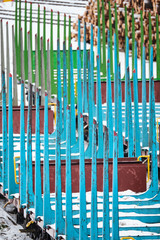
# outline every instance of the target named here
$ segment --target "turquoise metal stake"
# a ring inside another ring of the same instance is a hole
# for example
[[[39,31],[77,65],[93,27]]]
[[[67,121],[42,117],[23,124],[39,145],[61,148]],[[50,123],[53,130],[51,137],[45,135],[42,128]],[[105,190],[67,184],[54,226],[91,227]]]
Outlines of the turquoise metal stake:
[[[99,158],[103,158],[103,132],[102,115],[102,101],[101,90],[101,86],[100,69],[100,56],[99,58],[101,42],[100,39],[100,29],[98,26],[98,46],[97,51],[98,49],[97,64],[97,77],[96,94],[96,99],[97,109],[96,113],[98,126],[98,150],[97,157]]]
[[[127,73],[127,69],[129,66],[129,40],[127,36],[126,39],[126,53],[125,68],[125,138],[129,137],[128,136],[128,128],[127,119],[128,115],[127,115],[128,99],[128,88],[127,79],[128,81],[127,76],[128,78]]]
[[[35,219],[39,218],[38,217],[38,216],[42,216],[43,212],[43,205],[42,192],[41,187],[42,189],[41,178],[41,165],[40,148],[40,102],[39,91],[37,87],[36,90],[36,125],[36,148],[35,165]],[[37,64],[38,66],[38,61]],[[38,178],[38,182],[37,180]]]
[[[62,198],[61,179],[61,159],[60,150],[61,152],[60,146],[62,129],[61,122],[62,124],[62,119],[61,112],[62,114],[61,99],[61,86],[60,67],[60,57],[59,38],[57,41],[57,101],[56,120],[56,148],[55,153],[56,157],[55,162],[56,162],[55,169],[55,192],[56,196],[55,203],[55,230],[56,228],[55,238],[57,238],[59,234],[64,234],[65,230],[65,224],[62,213]]]
[[[21,97],[20,114],[20,207],[23,208],[25,203],[26,203],[26,166],[25,149],[25,127],[24,110],[24,80],[21,80]]]
[[[70,89],[71,105],[70,103],[71,107],[71,120],[72,124],[71,131],[71,146],[73,146],[76,142],[76,123],[75,108],[75,101],[74,86],[73,71],[73,57],[72,46],[70,46],[70,52],[69,50],[70,54]]]
[[[127,69],[127,74],[126,72],[127,78],[127,86],[128,94],[127,92],[128,97],[127,102],[128,100],[127,109],[127,116],[128,132],[128,157],[134,157],[134,146],[133,135],[133,131],[132,114],[132,105],[131,88],[130,78],[129,71],[129,66]]]
[[[91,184],[91,239],[93,240],[97,240],[98,238],[98,234],[97,227],[98,229],[97,218],[97,160],[96,147],[97,149],[96,142],[96,130],[97,126],[95,118],[93,121],[93,130],[92,149],[92,167]],[[100,66],[100,63],[99,64]]]
[[[113,194],[111,195],[113,196],[112,199],[112,240],[119,239],[119,225],[118,208],[118,156],[117,152],[118,146],[118,137],[116,132],[114,132],[114,136],[113,153],[113,175],[112,190]]]
[[[159,18],[158,20],[159,17],[157,13],[156,15],[156,47],[157,53],[156,57],[157,67],[157,79],[160,80],[160,69],[159,65],[160,61],[160,55],[159,40]]]
[[[152,100],[151,95],[152,97],[151,92],[151,79],[153,76],[153,46],[151,46],[150,53],[150,63],[149,78],[149,147],[151,150],[152,141],[152,137],[151,139],[152,133],[152,123],[153,119],[152,119],[151,104]]]
[[[122,124],[122,92],[121,83],[121,79],[120,64],[118,64],[118,85],[117,96],[118,102],[117,100],[118,104],[118,118],[117,123],[118,121],[117,125],[118,135],[118,156],[119,158],[124,157],[123,148],[123,135],[122,131],[123,133]]]
[[[134,55],[135,53],[134,59],[134,63],[135,67],[134,65],[133,78],[133,85],[134,101],[134,136],[135,152],[135,156],[138,157],[141,155],[140,141],[140,137],[139,120],[138,103],[138,75],[137,70],[138,72],[137,65],[137,43],[135,40],[135,46]]]
[[[32,165],[32,86],[33,85],[29,84],[28,104],[28,111],[27,128],[27,168],[26,173],[27,171],[26,182],[26,188],[27,206],[27,210],[28,210],[33,207],[34,207],[34,199],[33,186],[33,182]]]
[[[7,121],[6,104],[6,98],[5,81],[5,73],[6,72],[2,71],[2,125],[3,143],[3,153],[2,151],[3,161],[2,175],[3,183],[3,192],[6,193],[8,189],[8,153],[7,136]],[[13,179],[12,180],[13,182]]]
[[[53,224],[55,221],[55,212],[51,209],[50,196],[50,182],[49,163],[49,152],[48,133],[48,95],[46,91],[45,94],[45,100],[44,119],[44,159],[43,176],[43,216],[43,226],[45,229],[48,224]],[[37,146],[39,148],[39,143],[38,141]],[[40,166],[40,162],[39,162],[38,166],[39,168]],[[40,175],[40,168],[38,172]],[[39,135],[39,132],[36,133]],[[38,150],[38,155],[39,153],[39,149]],[[37,123],[39,124],[38,121]],[[41,201],[41,199],[39,200]],[[41,207],[42,205],[41,206],[38,207]],[[37,107],[38,109],[38,106]],[[40,196],[41,198],[41,195]],[[42,204],[41,202],[40,203]]]
[[[62,116],[63,120],[63,139],[66,139],[66,116],[67,100],[67,71],[66,67],[67,69],[66,56],[66,44],[64,40],[63,45],[63,118]]]
[[[118,101],[117,97],[118,85],[118,66],[117,51],[117,38],[115,33],[114,35],[114,98],[115,112],[115,116],[114,121],[115,119],[114,123],[115,131],[117,131],[117,127],[118,113],[118,103],[117,99]]]
[[[67,126],[66,133],[66,211],[65,226],[65,230],[66,240],[71,240],[78,239],[78,234],[76,230],[75,230],[73,226],[72,211],[72,185],[71,166],[71,125],[70,112],[70,108],[71,107],[67,106],[67,113],[66,118],[67,116],[66,123],[66,128]]]
[[[11,195],[17,192],[18,192],[18,187],[13,179],[14,179],[14,170],[13,153],[13,117],[12,100],[12,76],[13,75],[9,74],[9,101],[8,118],[8,195],[9,199],[10,199],[14,198]]]
[[[102,239],[105,240],[110,240],[110,231],[109,214],[109,169],[108,165],[109,151],[108,130],[105,126],[104,135],[104,143],[103,148],[104,146],[103,155],[103,220]]]
[[[109,150],[110,148],[109,155],[110,159],[113,155],[113,150],[112,152],[113,148],[113,121],[112,104],[112,97],[111,82],[110,65],[110,48],[109,50],[110,42],[110,33],[108,30],[108,52],[107,69],[107,76],[106,93],[107,110],[107,125],[109,133]]]
[[[87,59],[86,44],[86,23],[84,23],[84,42],[83,57],[83,112],[88,112],[88,107],[87,92],[87,77],[86,73],[87,75],[86,71],[87,61],[86,63]]]
[[[80,188],[80,217],[79,222],[80,226],[79,233],[79,239],[88,239],[87,235],[87,231],[86,212],[86,197],[85,178],[85,167],[84,148],[84,136],[83,127],[82,102],[81,75],[81,65],[80,50],[81,49],[77,48],[77,61],[78,79],[78,127],[79,143],[80,161],[79,173],[80,179],[79,178],[80,185],[79,190]]]
[[[15,40],[14,27],[12,24],[12,41],[13,57],[13,85],[15,86],[17,85],[17,81],[16,66],[16,55]],[[17,106],[18,104],[18,98],[17,87],[14,87],[13,90],[13,106]]]
[[[142,147],[144,147],[148,146],[148,138],[147,123],[147,119],[146,102],[146,82],[145,69],[146,71],[145,66],[145,46],[143,46],[143,50],[142,67]]]
[[[88,52],[88,92],[89,92],[88,96],[88,100],[89,104],[88,103],[89,110],[88,108],[89,128],[88,130],[89,134],[89,142],[87,150],[85,152],[85,158],[91,158],[92,150],[92,136],[93,120],[93,105],[92,107],[93,103],[92,101],[93,97],[93,91],[91,81],[91,72],[90,68],[91,70],[90,56],[90,52]]]

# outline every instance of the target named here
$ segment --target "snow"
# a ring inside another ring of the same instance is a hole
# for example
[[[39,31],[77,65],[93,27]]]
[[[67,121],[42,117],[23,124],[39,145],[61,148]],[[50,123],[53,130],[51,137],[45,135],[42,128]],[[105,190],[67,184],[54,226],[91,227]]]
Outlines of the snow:
[[[22,229],[22,226],[19,225],[15,223],[15,222],[9,214],[7,214],[0,206],[0,240],[18,240],[30,240],[31,238],[24,233],[22,233],[18,230]]]

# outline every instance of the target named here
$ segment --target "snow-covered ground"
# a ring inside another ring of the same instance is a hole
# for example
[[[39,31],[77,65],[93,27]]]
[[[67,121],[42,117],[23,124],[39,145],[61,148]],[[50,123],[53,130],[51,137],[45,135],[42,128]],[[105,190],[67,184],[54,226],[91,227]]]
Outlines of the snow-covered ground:
[[[21,234],[20,229],[22,229],[22,226],[19,225],[15,223],[15,222],[9,214],[7,213],[0,207],[0,240],[30,240],[31,238],[24,233],[22,233]],[[1,202],[1,198],[0,200]]]

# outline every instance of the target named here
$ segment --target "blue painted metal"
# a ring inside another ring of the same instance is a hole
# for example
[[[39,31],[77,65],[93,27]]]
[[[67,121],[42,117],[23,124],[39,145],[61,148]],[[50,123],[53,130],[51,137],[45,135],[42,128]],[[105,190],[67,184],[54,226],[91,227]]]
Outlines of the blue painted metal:
[[[27,168],[26,173],[27,171],[26,180],[26,196],[27,210],[34,207],[34,201],[33,184],[32,166],[32,86],[33,85],[29,84],[28,104],[28,111],[27,128]]]
[[[41,166],[40,149],[40,103],[39,90],[37,87],[36,92],[36,148],[35,165],[35,218],[36,220],[38,216],[42,216],[43,212],[43,207],[42,192],[41,175]],[[37,180],[38,178],[38,182]]]
[[[117,96],[118,86],[118,67],[117,52],[117,37],[115,33],[114,36],[114,99],[115,111],[114,126],[116,132],[117,130],[118,126],[117,128],[118,114],[118,100]]]
[[[134,60],[134,64],[133,79],[133,84],[134,100],[134,136],[135,152],[135,156],[138,157],[141,155],[140,140],[140,136],[139,121],[138,104],[138,80],[137,76],[138,72],[137,65],[137,43],[135,40]]]
[[[6,98],[5,81],[5,73],[6,72],[2,71],[2,125],[3,143],[3,154],[2,152],[3,160],[2,173],[3,187],[3,191],[5,194],[8,190],[8,153],[7,136],[7,123],[6,106]],[[12,180],[13,182],[13,179]]]
[[[91,158],[92,150],[92,136],[93,120],[93,100],[92,102],[93,96],[93,90],[91,80],[91,67],[90,56],[90,52],[88,52],[88,93],[89,91],[88,98],[89,103],[88,106],[88,126],[89,124],[88,128],[89,140],[88,146],[85,152],[85,158]]]
[[[134,149],[133,134],[133,130],[132,113],[132,109],[131,104],[132,100],[131,93],[131,86],[129,72],[129,66],[127,69],[127,75],[126,73],[127,81],[126,79],[128,93],[126,94],[128,94],[127,101],[127,110],[126,114],[127,112],[127,116],[128,132],[128,157],[133,157],[134,155]]]
[[[62,198],[61,179],[61,159],[60,152],[61,132],[61,115],[60,117],[61,109],[61,88],[60,69],[60,58],[59,43],[59,39],[57,42],[58,49],[57,60],[57,67],[58,73],[57,71],[58,76],[57,87],[58,92],[57,93],[57,102],[56,121],[56,145],[55,156],[56,154],[55,163],[55,193],[56,197],[55,202],[55,230],[56,230],[55,234],[55,238],[57,238],[59,234],[64,234],[65,230],[65,223],[62,214]]]
[[[123,148],[123,142],[122,125],[122,94],[121,83],[121,79],[120,64],[118,64],[118,76],[117,97],[118,106],[117,117],[118,117],[117,122],[118,138],[118,157],[124,157]]]
[[[75,108],[75,101],[74,86],[73,70],[73,59],[72,46],[70,46],[70,80],[71,94],[70,92],[71,100],[71,120],[72,124],[71,133],[71,145],[74,145],[76,142],[76,123]]]
[[[152,100],[151,95],[152,94],[151,91],[151,86],[152,82],[151,84],[151,79],[153,76],[153,48],[151,45],[150,54],[150,64],[149,79],[149,148],[151,151],[152,147],[152,123],[153,125],[152,120],[154,119],[152,119],[151,104]]]
[[[89,113],[88,112],[88,104],[87,91],[88,93],[87,88],[87,74],[86,70],[87,66],[87,59],[86,44],[86,24],[84,21],[84,38],[83,45],[84,43],[83,56],[83,112]]]
[[[151,185],[153,193],[155,193],[155,195],[158,191],[158,167],[157,158],[156,139],[156,127],[155,110],[155,103],[154,86],[154,80],[152,76],[151,81],[151,118],[152,120],[150,128],[152,129],[151,142],[152,140],[151,148],[152,166],[151,170],[151,174],[152,180]],[[152,49],[151,51],[151,56],[152,54]],[[151,63],[150,64],[151,66]]]
[[[118,146],[118,139],[117,134],[118,133],[114,132],[114,136],[113,153],[113,174],[112,191],[112,224],[112,240],[119,239],[119,225],[118,208],[118,150],[117,152]]]
[[[55,212],[51,209],[50,198],[50,181],[49,164],[48,139],[48,95],[49,94],[45,93],[45,100],[44,125],[44,153],[43,178],[43,227],[46,228],[48,224],[53,224],[55,221]],[[39,171],[37,172],[39,175],[40,170],[39,168]],[[37,163],[39,165],[41,164],[39,162],[39,164]],[[37,134],[39,134],[38,131]],[[37,146],[39,144],[38,142]],[[39,167],[41,166],[37,166]],[[41,184],[40,185],[41,187]],[[40,192],[40,189],[39,190]],[[41,203],[41,200],[40,201]]]
[[[145,67],[145,46],[143,46],[142,65],[142,147],[144,147],[148,146],[148,139],[147,122],[147,117],[146,113],[147,115],[146,108],[146,84]]]
[[[19,186],[16,186],[16,184],[14,180],[14,169],[13,152],[13,117],[12,100],[12,76],[10,73],[9,80],[9,99],[8,104],[9,102],[8,111],[8,198],[11,199],[13,198],[13,195],[11,195],[18,192],[18,190]]]
[[[91,23],[91,36],[90,51],[90,69],[91,85],[93,96],[92,94],[92,99],[93,105],[92,103],[93,110],[93,114],[95,117],[95,104],[94,89],[94,58],[93,43],[93,26]]]
[[[66,123],[67,121],[66,128],[67,126],[66,133],[66,140],[67,144],[66,149],[66,211],[65,226],[65,230],[66,240],[69,240],[78,239],[78,232],[74,229],[73,225],[72,214],[72,185],[71,166],[71,126],[70,113],[70,109],[68,105],[67,107],[67,116]]]
[[[129,40],[127,36],[126,39],[126,49],[125,54],[126,52],[125,61],[125,136],[127,139],[128,135],[128,126],[127,122],[128,114],[127,116],[128,101],[128,83],[127,85],[128,78],[127,73],[127,69],[129,66]]]
[[[97,83],[96,88],[97,92],[96,97],[97,95],[97,115],[98,131],[98,147],[97,158],[103,158],[103,131],[102,114],[102,102],[101,91],[101,87],[100,70],[100,58],[98,54],[97,59]],[[99,34],[100,36],[100,33]],[[100,38],[99,39],[100,41]],[[92,150],[93,152],[93,149]]]
[[[80,217],[79,222],[80,226],[79,233],[79,239],[88,239],[87,235],[87,231],[86,212],[86,197],[85,178],[85,166],[84,147],[84,140],[83,123],[82,106],[82,102],[81,75],[81,65],[80,50],[78,47],[77,52],[77,61],[78,79],[78,127],[79,145],[80,160],[79,175],[80,176],[79,178],[80,188],[79,186],[80,192]]]
[[[63,111],[62,115],[63,123],[63,134],[62,139],[66,139],[66,115],[67,99],[67,77],[66,62],[66,43],[64,40],[63,45]]]
[[[25,203],[26,203],[26,165],[25,148],[25,128],[24,111],[24,80],[21,80],[21,97],[20,114],[20,207],[23,208]]]
[[[113,154],[113,150],[112,152],[113,146],[113,121],[112,104],[112,98],[111,81],[110,64],[110,47],[109,49],[110,43],[110,39],[109,30],[108,33],[108,52],[107,69],[107,76],[106,93],[107,110],[107,125],[109,133],[109,149],[110,149],[109,153],[109,157],[112,158]]]
[[[93,131],[92,148],[92,165],[91,186],[91,239],[96,240],[97,240],[98,236],[98,232],[97,230],[98,226],[97,221],[98,220],[97,217],[97,158],[96,136],[96,130],[97,126],[95,118],[93,121]],[[100,66],[100,63],[99,64]]]
[[[109,214],[109,172],[108,163],[109,153],[108,130],[109,129],[105,128],[104,133],[104,144],[103,165],[104,163],[103,168],[103,228],[102,230],[103,238],[101,239],[106,240],[110,240],[110,231]]]

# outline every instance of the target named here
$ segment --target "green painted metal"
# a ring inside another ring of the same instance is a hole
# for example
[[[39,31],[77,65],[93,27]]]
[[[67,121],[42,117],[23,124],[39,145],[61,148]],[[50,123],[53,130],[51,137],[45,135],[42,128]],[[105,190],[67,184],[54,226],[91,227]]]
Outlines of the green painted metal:
[[[149,62],[150,60],[150,50],[152,43],[152,25],[151,18],[151,14],[149,11]]]
[[[117,5],[115,2],[115,30],[116,36],[117,50],[117,61],[119,64],[119,43],[118,30],[118,25],[117,12]]]
[[[160,80],[160,70],[159,66],[160,62],[160,56],[159,41],[159,27],[158,14],[156,16],[156,40],[157,54],[156,58],[157,66],[157,79]]]
[[[25,74],[25,80],[29,79],[28,78],[28,58],[27,43],[27,1],[25,1],[25,16],[24,31],[24,60]]]
[[[105,77],[106,75],[106,41],[105,26],[105,21],[104,6],[104,0],[102,0],[102,35],[103,45],[102,43],[103,49],[103,60],[102,67],[102,71]]]
[[[40,45],[40,5],[38,5],[38,14],[37,29],[37,41],[38,55],[38,62],[39,76],[39,84],[41,87],[41,60]]]
[[[46,53],[47,55],[46,50],[46,9],[44,6],[44,11],[43,26],[43,47],[44,61],[44,74],[45,86],[45,90],[47,90],[47,57]]]
[[[109,2],[109,25],[110,39],[110,65],[111,69],[110,67],[111,71],[111,76],[113,79],[113,48],[112,33],[112,20],[111,9],[110,0]]]
[[[18,28],[17,24],[18,26],[17,13],[17,9],[18,7],[17,0],[16,0],[15,9],[15,41],[16,55],[16,64],[18,61],[18,38],[17,40],[18,36]],[[16,70],[18,73],[18,66],[17,68],[18,63],[16,66]]]
[[[51,71],[51,95],[54,94],[56,94],[56,86],[54,80],[54,73],[53,68],[54,70],[53,57],[53,10],[51,10],[51,16],[50,31],[50,55]]]
[[[135,44],[135,28],[134,13],[134,8],[132,8],[132,73],[134,69],[134,58]]]
[[[68,104],[72,103],[71,102],[70,95],[70,89],[71,85],[70,80],[70,52],[71,38],[71,16],[69,16],[69,25],[68,32],[69,30],[68,34],[69,38],[68,43],[68,53],[67,62],[68,76]]]
[[[20,54],[21,50],[21,43],[20,38],[21,24],[21,0],[19,2],[19,38],[18,53],[18,70],[19,80],[21,76],[21,52]]]
[[[141,18],[140,16],[141,22],[141,70],[142,68],[142,63],[143,55],[143,51],[144,37],[143,21],[143,13],[141,9],[140,14]],[[142,70],[141,72],[141,80],[142,78]]]

